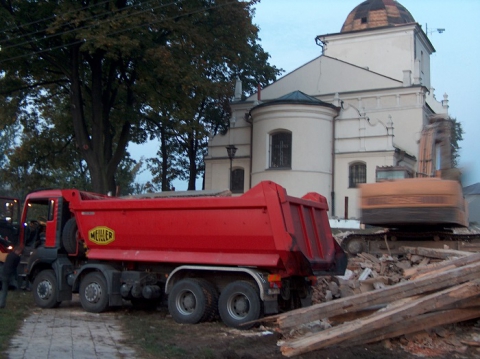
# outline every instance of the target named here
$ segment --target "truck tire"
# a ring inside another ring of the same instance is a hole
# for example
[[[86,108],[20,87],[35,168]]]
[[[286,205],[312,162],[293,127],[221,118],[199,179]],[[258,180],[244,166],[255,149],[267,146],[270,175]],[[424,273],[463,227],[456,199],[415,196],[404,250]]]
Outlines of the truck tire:
[[[99,313],[105,311],[108,307],[109,303],[108,290],[107,283],[102,273],[96,272],[91,272],[86,275],[82,280],[80,284],[80,288],[79,293],[80,299],[82,306],[86,311],[95,313]]]
[[[219,295],[217,290],[214,285],[207,280],[199,280],[205,295],[206,301],[206,306],[205,310],[204,315],[201,320],[201,322],[209,322],[214,320],[218,312],[218,301]]]
[[[77,224],[75,218],[70,218],[66,223],[62,232],[62,244],[64,248],[68,254],[76,254],[78,249],[78,239],[77,241],[78,229]]]
[[[244,281],[236,281],[227,285],[221,292],[218,305],[220,317],[224,323],[228,326],[240,329],[249,329],[254,326],[254,323],[245,325],[243,324],[260,318],[262,311],[262,304],[257,290],[251,283]]]
[[[49,269],[41,271],[35,278],[33,284],[33,292],[34,300],[37,306],[43,308],[54,308],[59,306],[61,302],[57,300],[58,287],[57,286],[57,279],[54,271]]]
[[[207,300],[204,289],[202,286],[200,281],[193,279],[182,279],[174,285],[168,297],[168,309],[173,318],[177,323],[186,324],[195,324],[200,322],[206,316]]]

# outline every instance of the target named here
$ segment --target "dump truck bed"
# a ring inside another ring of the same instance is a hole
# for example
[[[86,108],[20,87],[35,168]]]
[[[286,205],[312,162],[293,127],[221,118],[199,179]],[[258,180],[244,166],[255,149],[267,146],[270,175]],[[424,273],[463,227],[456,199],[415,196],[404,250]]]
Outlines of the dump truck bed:
[[[102,197],[75,190],[62,190],[77,221],[80,236],[87,248],[88,259],[199,264],[226,266],[249,266],[274,270],[287,276],[297,275],[301,276],[331,272],[343,273],[346,264],[345,255],[332,236],[327,217],[328,206],[324,197],[312,192],[301,198],[289,197],[284,188],[270,181],[264,181],[240,197],[212,197],[127,199]]]

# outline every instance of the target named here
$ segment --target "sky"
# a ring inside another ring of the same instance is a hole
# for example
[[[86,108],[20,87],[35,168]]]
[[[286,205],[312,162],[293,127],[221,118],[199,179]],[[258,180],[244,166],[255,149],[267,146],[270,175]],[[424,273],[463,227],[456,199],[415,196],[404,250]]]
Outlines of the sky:
[[[462,172],[462,182],[465,187],[480,181],[480,160],[475,157],[480,155],[480,0],[400,0],[401,4],[408,9],[418,24],[426,31],[436,51],[431,56],[431,84],[435,89],[436,100],[442,100],[445,93],[449,96],[449,115],[461,123],[464,131],[460,153],[459,166]],[[285,70],[284,75],[303,65],[321,54],[321,48],[315,44],[315,36],[339,32],[347,16],[363,0],[262,0],[255,7],[254,23],[259,27],[260,43],[265,51],[270,54],[269,64]],[[176,180],[174,184],[177,190],[186,190],[187,184]],[[445,29],[441,34],[436,29]],[[142,183],[142,177],[136,180]]]

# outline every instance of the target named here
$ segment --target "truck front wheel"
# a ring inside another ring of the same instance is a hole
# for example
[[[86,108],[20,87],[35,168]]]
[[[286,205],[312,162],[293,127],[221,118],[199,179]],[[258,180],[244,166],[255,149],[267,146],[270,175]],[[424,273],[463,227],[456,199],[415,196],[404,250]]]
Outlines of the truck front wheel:
[[[86,311],[95,313],[99,313],[105,311],[108,307],[109,301],[108,294],[108,290],[106,281],[104,277],[101,273],[97,272],[91,272],[85,276],[82,280],[80,284],[80,289],[79,293],[82,306]]]
[[[58,290],[57,285],[57,281],[55,273],[53,270],[42,270],[35,278],[33,284],[33,294],[36,305],[42,308],[54,308],[58,306],[61,302],[57,300],[57,296]]]
[[[204,291],[199,281],[194,279],[183,279],[176,283],[169,294],[168,299],[168,309],[173,318],[177,323],[186,324],[195,324],[200,322],[204,317],[207,305],[207,299]]]
[[[253,285],[245,281],[238,281],[228,284],[222,291],[219,300],[219,313],[223,322],[228,326],[240,329],[250,329],[254,324],[242,325],[245,323],[253,321],[260,318],[261,314],[261,300],[257,291]]]

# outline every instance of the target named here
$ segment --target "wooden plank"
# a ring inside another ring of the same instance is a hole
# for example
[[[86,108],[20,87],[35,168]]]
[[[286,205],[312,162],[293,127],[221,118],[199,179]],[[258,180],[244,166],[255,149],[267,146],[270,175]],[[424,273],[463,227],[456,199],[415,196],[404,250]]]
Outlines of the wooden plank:
[[[431,276],[413,281],[407,281],[388,287],[332,301],[294,310],[274,316],[263,318],[262,322],[267,323],[275,321],[280,331],[287,331],[298,326],[320,319],[327,318],[338,315],[353,312],[367,308],[373,305],[390,303],[396,300],[427,292],[435,291],[478,278],[480,273],[480,261],[469,265],[453,269]]]
[[[403,273],[406,278],[414,277],[417,275],[423,274],[428,272],[432,272],[436,270],[443,269],[447,270],[456,267],[464,266],[469,264],[474,263],[480,260],[480,253],[472,253],[472,254],[458,258],[430,264],[423,267],[414,267],[403,270]]]
[[[450,305],[432,312],[406,319],[382,329],[381,331],[370,332],[365,335],[354,338],[343,345],[350,346],[371,343],[412,333],[442,325],[455,323],[480,317],[480,296],[474,296],[469,298],[460,300]],[[391,304],[399,306],[406,304],[405,300],[400,300]],[[421,297],[417,296],[415,300]]]
[[[397,337],[403,335],[409,334],[443,325],[455,323],[480,317],[480,307],[465,309],[457,309],[443,310],[424,314],[404,320],[384,328],[380,331],[371,332],[366,335],[360,337],[356,337],[343,344],[346,346],[352,346],[376,342],[383,340]]]
[[[480,281],[471,281],[423,297],[399,307],[395,306],[390,310],[380,311],[366,318],[360,319],[335,327],[330,328],[320,332],[311,334],[298,339],[290,340],[284,342],[281,348],[282,354],[289,357],[305,353],[341,343],[356,337],[378,330],[383,330],[391,325],[410,318],[450,305],[463,299],[476,296],[480,294]]]
[[[401,250],[405,253],[420,255],[429,257],[434,258],[443,259],[447,259],[453,257],[458,257],[472,255],[473,252],[462,251],[450,249],[438,249],[434,248],[416,247],[401,247]]]

